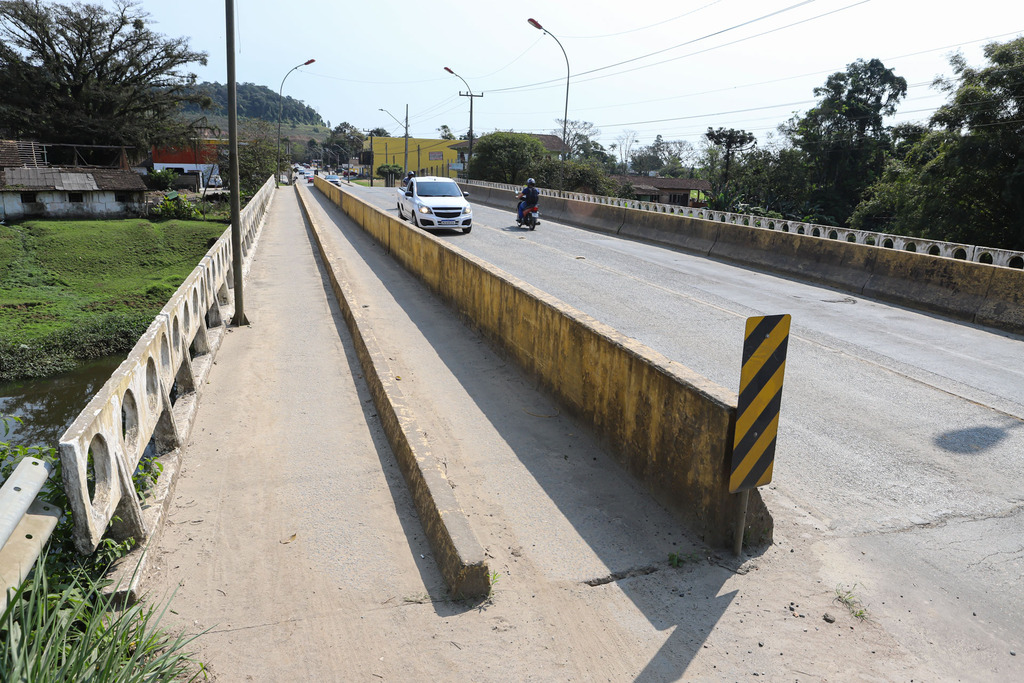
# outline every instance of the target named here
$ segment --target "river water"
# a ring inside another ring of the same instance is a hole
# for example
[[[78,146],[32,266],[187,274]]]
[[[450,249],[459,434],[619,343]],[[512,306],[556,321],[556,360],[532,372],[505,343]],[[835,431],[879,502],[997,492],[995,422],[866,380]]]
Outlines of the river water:
[[[57,447],[58,439],[84,408],[92,397],[112,375],[125,356],[112,356],[83,364],[71,372],[42,379],[19,381],[0,385],[0,414],[17,416],[22,419],[22,423],[10,423],[11,431],[4,437],[0,428],[0,440],[19,445]]]

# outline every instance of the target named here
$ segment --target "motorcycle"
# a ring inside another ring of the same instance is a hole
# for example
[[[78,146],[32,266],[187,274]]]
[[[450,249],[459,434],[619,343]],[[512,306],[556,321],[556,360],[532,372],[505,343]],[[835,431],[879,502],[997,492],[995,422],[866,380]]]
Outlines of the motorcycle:
[[[533,206],[523,208],[523,217],[520,219],[517,214],[517,225],[521,227],[525,224],[529,230],[534,230],[539,223],[539,206],[535,205]]]

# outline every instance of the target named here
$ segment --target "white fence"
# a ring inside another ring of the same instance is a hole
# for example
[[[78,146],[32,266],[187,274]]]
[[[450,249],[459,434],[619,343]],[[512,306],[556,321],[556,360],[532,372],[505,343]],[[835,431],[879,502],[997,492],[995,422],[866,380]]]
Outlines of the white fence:
[[[705,208],[697,208],[556,190],[540,189],[542,196],[556,197],[585,202],[681,216],[811,236],[939,256],[1020,269],[1024,268],[1024,252],[1006,250],[853,229],[713,210]],[[460,181],[461,183],[517,192],[521,186],[483,181]]]
[[[231,229],[227,229],[162,309],[130,353],[59,440],[64,485],[75,524],[74,544],[82,554],[94,551],[109,528],[112,538],[132,537],[141,544],[153,529],[144,521],[143,507],[132,479],[149,444],[154,455],[162,455],[180,446],[188,437],[198,403],[198,397],[233,308],[233,285]],[[276,187],[271,177],[240,213],[243,274],[249,269],[254,247]]]

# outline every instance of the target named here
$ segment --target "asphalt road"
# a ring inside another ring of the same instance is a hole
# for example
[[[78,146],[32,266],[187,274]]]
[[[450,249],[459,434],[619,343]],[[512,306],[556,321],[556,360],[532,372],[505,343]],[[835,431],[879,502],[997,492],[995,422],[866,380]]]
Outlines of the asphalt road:
[[[878,613],[893,617],[890,628],[942,656],[949,656],[948,641],[960,644],[967,659],[982,662],[1024,650],[1020,613],[1024,613],[1024,466],[1024,338],[1010,335],[695,256],[545,221],[532,233],[516,227],[511,195],[508,212],[476,205],[472,234],[440,231],[437,236],[555,296],[735,392],[738,386],[743,327],[747,316],[790,313],[793,319],[773,484],[765,497],[774,514],[807,519],[806,537],[840,549],[852,580],[866,587]],[[346,188],[396,215],[393,188]],[[902,600],[914,604],[901,619]]]

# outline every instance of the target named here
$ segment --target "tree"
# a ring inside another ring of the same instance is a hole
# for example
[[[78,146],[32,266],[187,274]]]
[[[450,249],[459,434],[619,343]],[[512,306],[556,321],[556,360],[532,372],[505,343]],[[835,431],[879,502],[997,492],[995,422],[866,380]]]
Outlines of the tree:
[[[378,176],[386,179],[390,177],[393,179],[401,175],[403,171],[403,167],[398,164],[383,164],[377,167],[376,172]]]
[[[543,156],[532,163],[527,170],[527,174],[535,179],[538,185],[550,189],[571,191],[599,195],[612,195],[617,188],[600,164],[593,160],[583,161],[561,161],[549,156]]]
[[[602,145],[594,140],[588,140],[580,147],[579,154],[579,160],[583,162],[595,164],[603,169],[605,173],[615,173],[618,165],[615,157],[610,151],[606,151]]]
[[[814,95],[823,99],[803,117],[794,117],[783,131],[805,155],[809,169],[809,181],[814,188],[815,198],[829,214],[844,222],[859,201],[864,189],[881,175],[891,143],[888,131],[883,124],[883,117],[894,114],[898,104],[906,95],[907,83],[876,58],[869,61],[858,60],[848,65],[846,72],[837,72],[828,77],[824,86],[815,88]]]
[[[383,127],[379,127],[371,130],[368,134],[369,136],[378,137],[391,137],[389,131]]]
[[[736,154],[750,149],[756,145],[756,137],[751,133],[740,129],[724,128],[713,129],[709,127],[705,135],[708,142],[723,149],[725,169],[721,190],[725,191],[728,185],[731,162]]]
[[[563,159],[576,159],[583,158],[584,150],[592,150],[594,144],[598,144],[593,140],[601,135],[600,130],[595,128],[593,123],[584,121],[569,120],[565,128],[567,149],[564,154]],[[556,123],[561,127],[557,130],[553,130],[552,134],[561,137],[564,119],[556,119]]]
[[[454,134],[450,130],[449,126],[442,124],[437,130],[440,136],[440,139],[447,140],[455,140],[456,138]]]
[[[638,140],[638,135],[636,130],[625,130],[616,140],[622,173],[628,172],[628,166],[635,146]]]
[[[950,94],[951,100],[936,111],[930,124],[939,130],[924,131],[917,127],[900,128],[896,148],[899,153],[890,158],[880,179],[872,184],[850,220],[854,226],[1008,249],[1024,249],[1024,79],[1024,36],[1007,42],[986,44],[984,53],[989,65],[979,69],[969,67],[961,54],[950,59],[956,78],[936,80],[935,85]]]
[[[324,143],[324,147],[331,148],[338,147],[331,153],[338,153],[342,163],[347,163],[350,158],[358,156],[363,149],[364,137],[360,130],[348,122],[342,122],[331,131]]]
[[[481,137],[475,140],[474,156],[471,160],[471,176],[477,179],[511,184],[523,181],[526,177],[526,170],[532,163],[545,155],[545,150],[542,144],[536,137],[527,134],[499,131]]]
[[[29,0],[7,0],[0,3],[0,127],[10,136],[37,138],[44,141],[102,145],[126,145],[145,150],[149,145],[180,141],[188,137],[190,125],[177,115],[183,102],[207,103],[208,99],[193,90],[196,76],[181,70],[193,61],[206,65],[206,54],[190,50],[186,38],[167,39],[146,28],[146,15],[133,0],[119,0],[112,11],[97,5],[40,3]]]
[[[641,175],[647,175],[656,172],[662,168],[664,163],[652,144],[639,149],[629,157],[629,167],[633,173]]]
[[[239,137],[240,143],[238,147],[238,158],[240,191],[244,194],[251,196],[272,176],[277,162],[276,129],[271,122],[260,119],[247,119],[239,125]],[[228,168],[226,158],[221,167]]]

